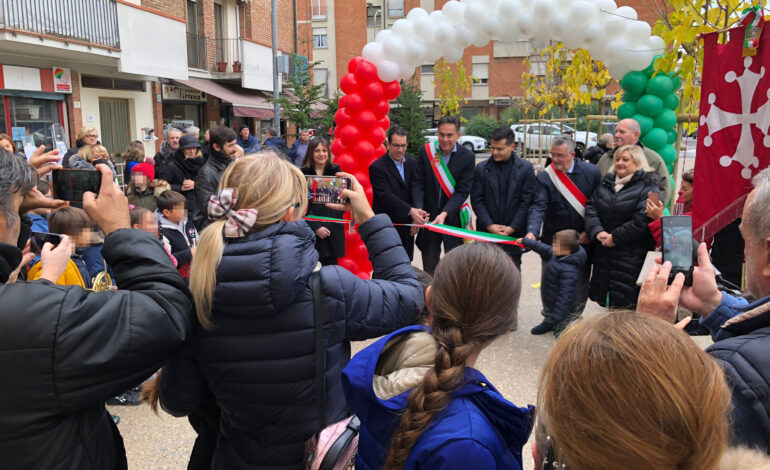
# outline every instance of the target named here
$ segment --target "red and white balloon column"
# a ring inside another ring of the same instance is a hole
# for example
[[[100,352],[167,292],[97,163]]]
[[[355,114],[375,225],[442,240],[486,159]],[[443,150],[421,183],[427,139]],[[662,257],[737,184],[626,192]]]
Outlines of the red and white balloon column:
[[[372,190],[368,175],[368,166],[377,158],[386,152],[384,144],[387,130],[390,126],[389,111],[389,100],[395,99],[400,94],[400,84],[396,81],[384,82],[379,78],[376,66],[360,56],[349,61],[347,74],[341,78],[340,87],[344,95],[339,102],[339,108],[335,115],[335,138],[331,145],[331,150],[336,162],[343,171],[353,174],[358,181],[363,186],[370,204],[372,203]],[[346,255],[338,264],[360,277],[366,279],[370,278],[372,269],[366,249],[357,232],[346,231]]]

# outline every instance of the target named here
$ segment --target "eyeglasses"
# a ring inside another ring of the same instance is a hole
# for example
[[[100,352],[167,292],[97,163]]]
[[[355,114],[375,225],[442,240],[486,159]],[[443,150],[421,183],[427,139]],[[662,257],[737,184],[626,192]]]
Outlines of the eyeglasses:
[[[389,144],[390,146],[396,149],[404,149],[408,147],[408,145],[406,144]]]
[[[94,138],[94,139],[98,138],[98,135],[94,134],[89,134],[84,137],[89,138]]]
[[[295,202],[290,205],[289,208],[299,209],[301,207],[302,203],[300,202]]]

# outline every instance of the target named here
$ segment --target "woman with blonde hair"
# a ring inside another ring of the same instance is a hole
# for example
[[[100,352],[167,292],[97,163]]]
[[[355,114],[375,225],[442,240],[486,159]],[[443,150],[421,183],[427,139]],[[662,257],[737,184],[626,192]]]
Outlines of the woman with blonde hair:
[[[75,147],[70,148],[64,156],[62,160],[62,165],[67,169],[70,165],[70,160],[72,156],[78,153],[83,146],[88,145],[96,145],[101,143],[98,140],[98,131],[96,128],[89,126],[83,126],[78,132],[76,138],[76,143]]]
[[[97,144],[95,145],[85,145],[81,147],[77,154],[73,155],[69,161],[69,166],[73,169],[94,170],[97,164],[106,164],[111,170],[116,181],[117,181],[117,175],[115,166],[106,147]]]
[[[353,179],[354,188],[342,193],[351,202],[337,209],[349,210],[369,253],[374,271],[372,280],[362,280],[340,266],[322,267],[317,278],[312,275],[318,262],[314,234],[301,218],[307,203],[307,184],[299,169],[271,153],[252,155],[232,162],[224,172],[217,194],[210,196],[208,216],[215,219],[202,233],[192,265],[190,285],[201,327],[189,343],[164,366],[160,385],[160,405],[175,417],[199,411],[215,399],[221,410],[213,468],[300,468],[304,465],[306,441],[325,426],[347,416],[347,408],[341,388],[341,371],[350,358],[350,342],[381,336],[409,323],[422,306],[422,291],[395,229],[386,215],[374,215],[359,184]],[[314,302],[322,316],[322,349],[315,351]],[[319,282],[314,297],[313,278]]]
[[[592,470],[717,470],[727,445],[728,430],[727,413],[730,402],[730,393],[719,365],[684,333],[657,318],[632,312],[617,312],[578,321],[569,327],[554,346],[546,362],[540,382],[538,397],[539,430],[534,454],[537,469]]]

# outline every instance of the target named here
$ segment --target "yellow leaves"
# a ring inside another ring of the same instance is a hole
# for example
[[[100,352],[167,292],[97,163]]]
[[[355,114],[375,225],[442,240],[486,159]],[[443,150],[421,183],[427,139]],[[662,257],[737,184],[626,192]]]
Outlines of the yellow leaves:
[[[467,103],[467,95],[470,93],[472,84],[478,82],[478,78],[472,76],[468,74],[462,60],[455,65],[450,65],[444,59],[437,61],[434,67],[434,85],[436,85],[436,95],[439,100],[439,105],[443,115],[460,115],[460,110],[463,104]]]

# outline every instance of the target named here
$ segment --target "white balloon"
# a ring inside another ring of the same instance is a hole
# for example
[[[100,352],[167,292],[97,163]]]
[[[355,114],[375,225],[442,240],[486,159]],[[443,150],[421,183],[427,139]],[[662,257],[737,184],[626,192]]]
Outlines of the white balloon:
[[[572,20],[572,24],[576,26],[581,26],[594,20],[597,12],[595,5],[586,1],[581,0],[574,3],[570,9],[570,16]]]
[[[637,20],[638,18],[637,13],[635,9],[629,6],[622,6],[617,9],[616,14],[628,20]]]
[[[433,43],[433,37],[435,33],[437,26],[437,22],[427,16],[417,20],[413,28],[416,37],[420,40],[428,44]]]
[[[445,4],[442,9],[443,15],[444,20],[456,25],[461,23],[464,19],[465,7],[463,4],[455,0],[451,0]]]
[[[442,57],[443,52],[442,48],[434,46],[436,44],[428,44],[425,49],[424,59],[424,63],[433,63]]]
[[[441,10],[433,10],[429,15],[429,17],[435,21],[442,21],[443,17],[443,14]]]
[[[562,13],[556,13],[548,20],[548,26],[552,39],[559,41],[563,39],[565,36],[573,33],[570,27],[570,24],[568,16]]]
[[[520,15],[516,21],[516,26],[520,32],[520,39],[527,39],[531,38],[534,34],[535,26],[535,21],[533,15],[529,12],[525,12]]]
[[[652,61],[653,57],[653,53],[649,46],[645,44],[634,46],[629,53],[629,57],[631,58],[633,63],[630,67],[633,70],[644,70]]]
[[[608,20],[603,23],[606,37],[616,37],[624,35],[627,27],[628,21],[617,16],[613,16],[613,18]]]
[[[472,27],[476,27],[482,23],[484,19],[487,15],[487,11],[483,5],[479,3],[475,3],[469,5],[465,7],[464,17],[465,19],[465,23]]]
[[[502,0],[498,8],[501,20],[507,23],[513,21],[519,14],[521,10],[521,6],[519,0]]]
[[[405,62],[402,62],[398,64],[399,66],[399,78],[403,78],[405,79],[411,77],[415,72],[415,66]]]
[[[476,29],[474,36],[473,45],[477,47],[482,47],[486,45],[490,42],[490,37],[484,30]]]
[[[604,31],[603,27],[600,23],[592,22],[583,28],[580,34],[581,47],[588,49],[593,54],[592,50],[596,49],[599,42],[604,40]]]
[[[475,31],[473,30],[463,23],[457,25],[455,31],[455,46],[461,49],[464,49],[472,44],[475,36]]]
[[[391,30],[395,36],[399,36],[403,38],[409,38],[413,33],[413,23],[406,19],[399,19],[392,25]]]
[[[387,39],[393,34],[392,31],[386,29],[381,31],[376,34],[375,40],[377,43],[384,44]]]
[[[399,37],[395,36],[391,36],[386,39],[384,46],[384,50],[386,55],[388,59],[395,60],[401,60],[404,56],[405,50],[405,46],[404,42]]]
[[[417,7],[409,11],[407,15],[407,19],[413,22],[415,22],[420,19],[428,17],[428,12],[422,8]]]
[[[665,41],[661,37],[657,36],[651,36],[648,42],[648,44],[654,54],[659,54],[663,53],[666,48]]]
[[[499,38],[503,28],[501,21],[495,16],[489,16],[484,20],[483,27],[484,31],[490,38],[494,40]]]
[[[382,81],[387,82],[393,81],[399,78],[400,70],[399,63],[389,60],[384,60],[379,63],[377,68],[379,77]]]
[[[538,20],[542,22],[546,22],[553,14],[555,11],[555,3],[550,0],[536,0],[533,7],[533,12]]]
[[[572,34],[567,34],[563,37],[562,41],[567,49],[576,49],[582,46],[582,35],[576,33],[576,32]]]
[[[453,43],[455,39],[455,34],[454,27],[450,24],[446,22],[440,22],[437,27],[436,31],[434,35],[434,42],[436,46],[441,47],[449,43]]]
[[[444,49],[443,58],[449,63],[455,63],[462,59],[464,50],[454,47],[450,46]]]
[[[504,43],[513,43],[519,40],[519,33],[518,28],[512,27],[510,22],[506,21],[506,25],[503,29],[500,35],[500,40]]]
[[[374,42],[370,42],[364,46],[362,52],[362,56],[369,61],[373,63],[377,63],[384,58],[384,49],[381,43]]]
[[[416,41],[406,42],[406,58],[409,63],[414,64],[420,64],[423,62],[426,48],[421,42]]]
[[[605,21],[611,17],[613,12],[614,14],[617,9],[617,5],[614,0],[595,0],[595,4],[599,11],[598,16],[599,21]]]
[[[500,2],[500,0],[481,0],[481,2],[485,7],[489,11],[493,11],[497,9],[498,5]]]
[[[610,64],[608,67],[611,76],[619,81],[631,70],[624,64]]]
[[[625,65],[624,60],[627,55],[628,44],[625,38],[620,37],[612,40],[607,43],[606,47],[606,51],[609,62],[616,64],[621,64]]]
[[[642,44],[647,44],[651,36],[651,27],[647,22],[641,21],[633,21],[628,26],[626,30],[626,36],[631,44],[639,45]]]

